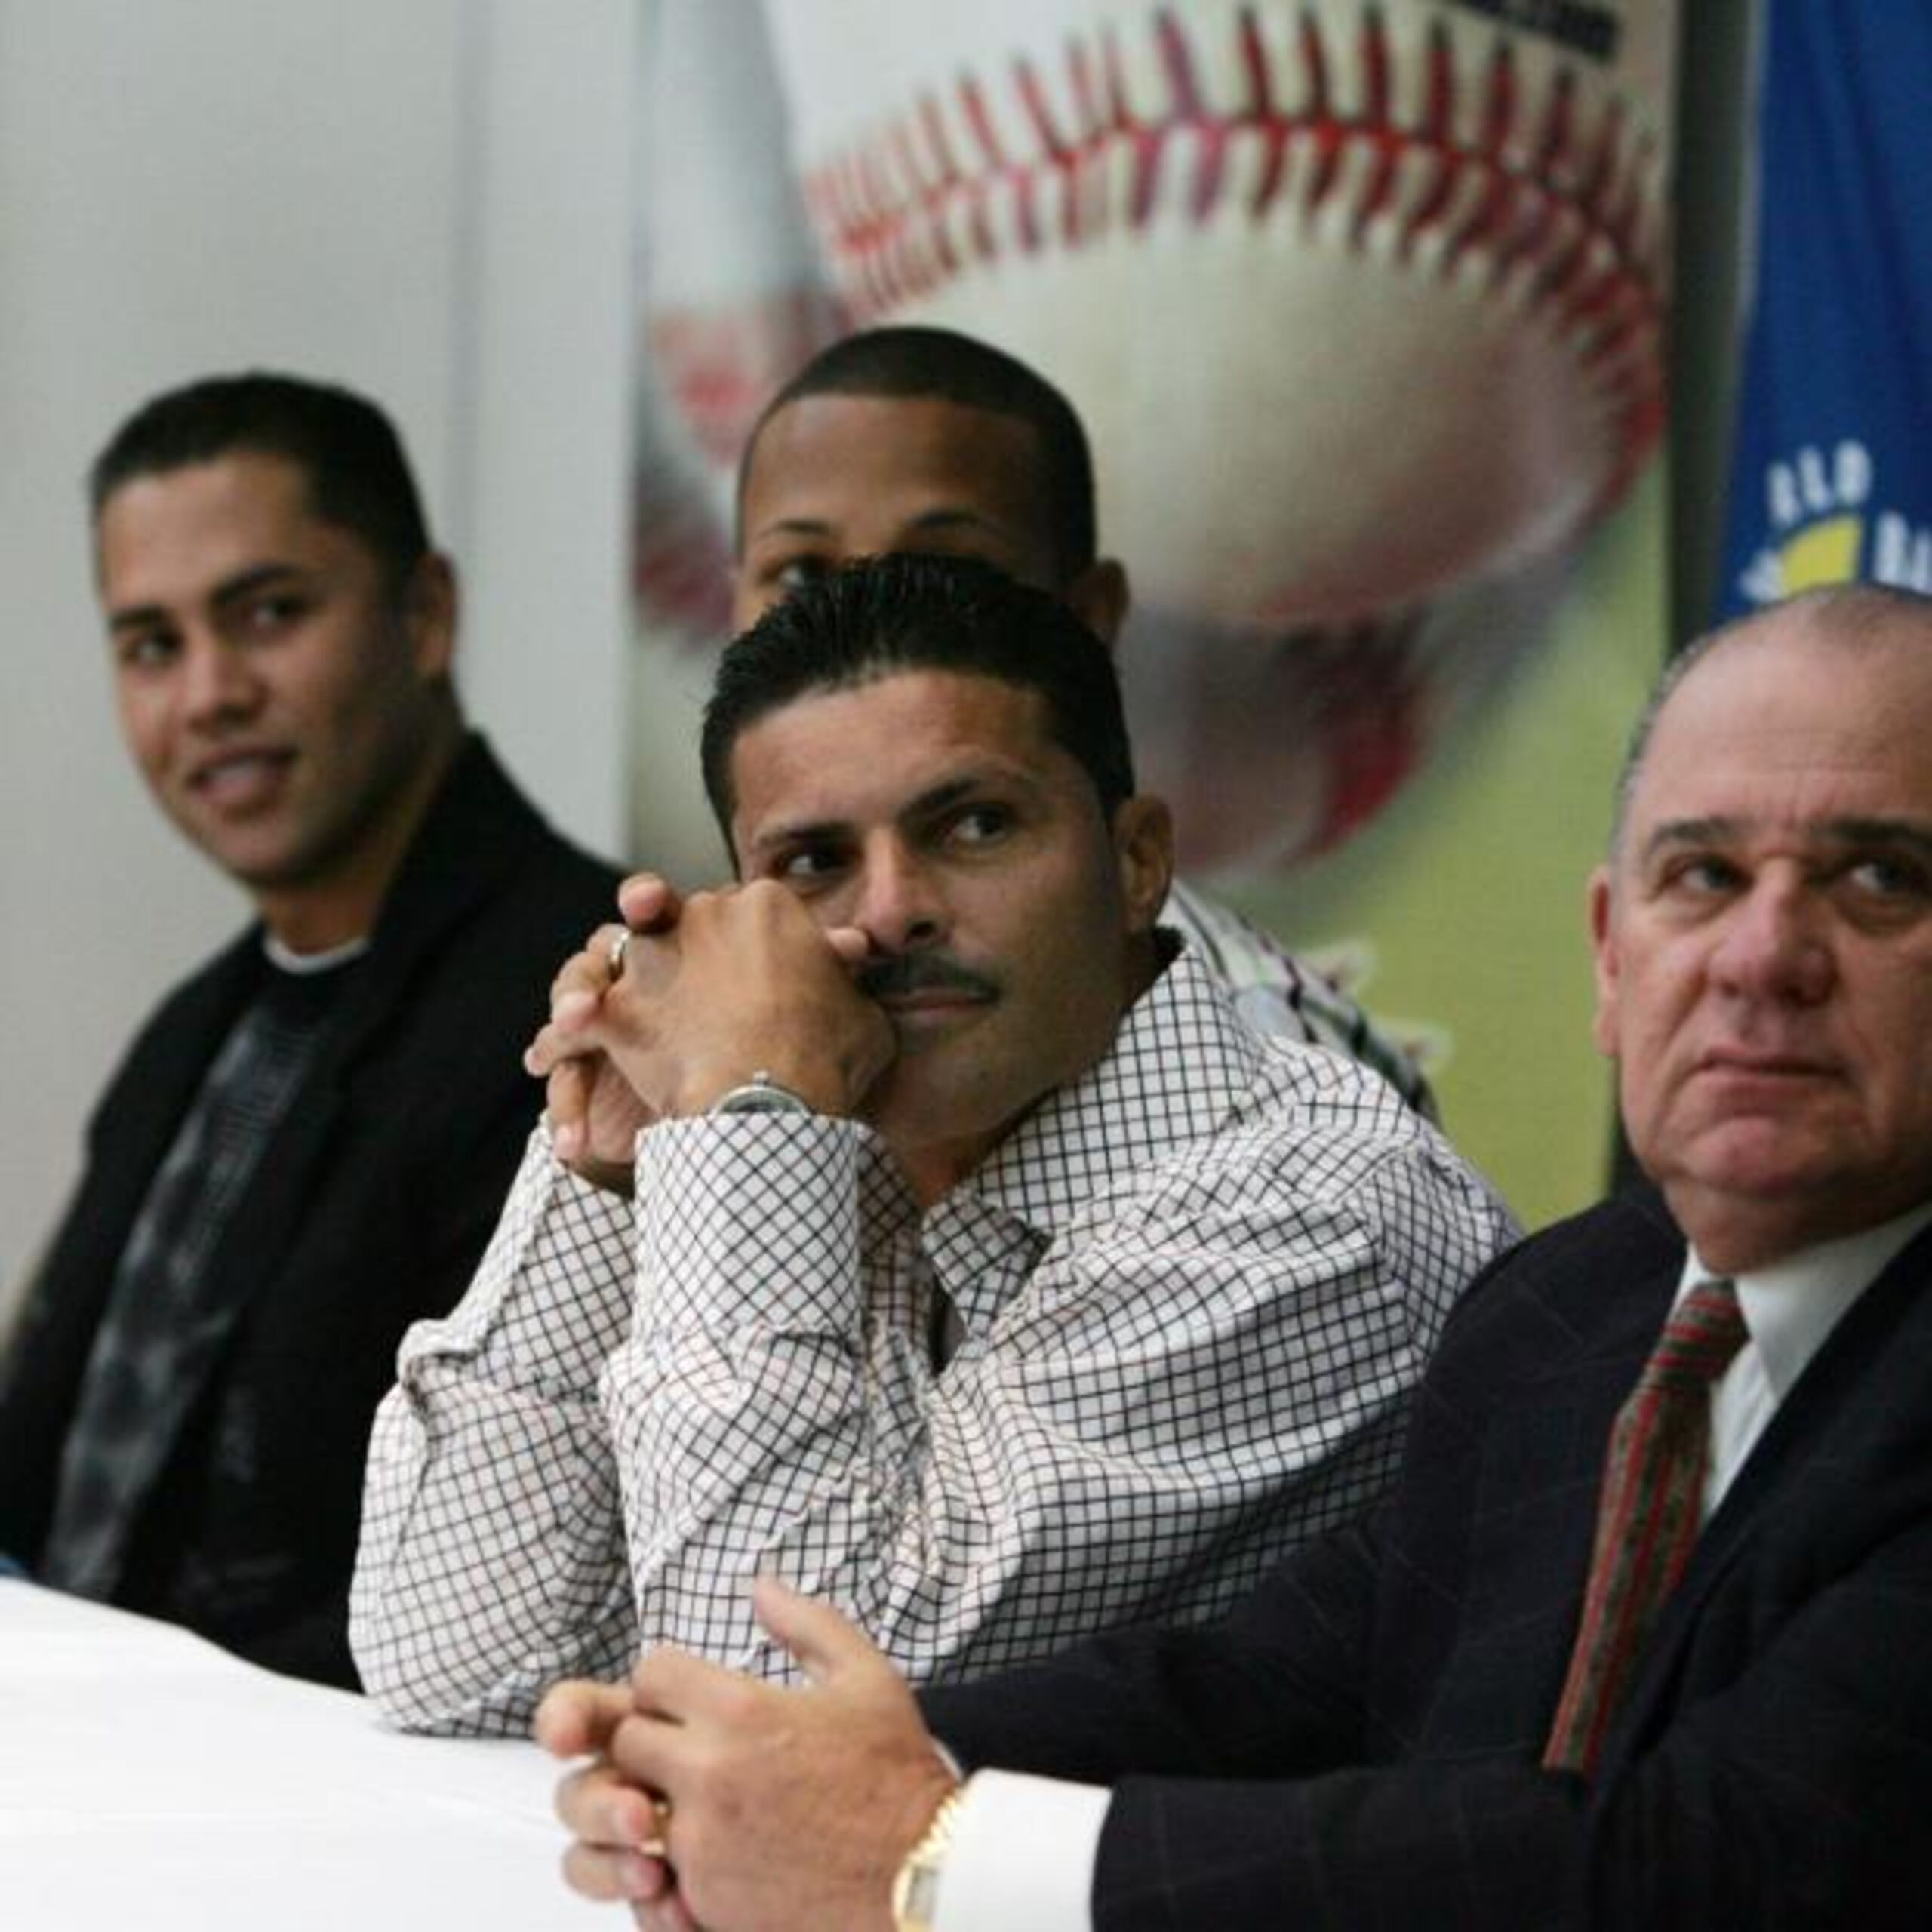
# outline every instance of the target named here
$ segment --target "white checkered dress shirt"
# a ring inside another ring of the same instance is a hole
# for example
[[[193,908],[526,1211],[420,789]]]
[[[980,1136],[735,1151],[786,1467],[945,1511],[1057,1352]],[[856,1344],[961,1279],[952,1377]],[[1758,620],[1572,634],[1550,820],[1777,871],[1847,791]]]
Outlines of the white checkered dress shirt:
[[[366,1687],[400,1722],[427,1730],[516,1733],[558,1676],[620,1675],[643,1646],[667,1640],[776,1678],[792,1669],[751,1618],[747,1582],[764,1570],[847,1608],[915,1679],[946,1679],[1044,1657],[1085,1634],[1134,1620],[1199,1620],[1226,1607],[1290,1545],[1360,1514],[1392,1478],[1404,1402],[1460,1287],[1515,1230],[1484,1184],[1387,1084],[1337,1054],[1256,1035],[1185,954],[1134,1008],[1104,1060],[1039,1106],[971,1177],[923,1215],[872,1132],[844,1119],[755,1114],[666,1121],[639,1137],[636,1205],[588,1189],[556,1165],[539,1131],[475,1284],[451,1317],[412,1327],[374,1429],[351,1635]],[[928,1341],[948,1312],[957,1346],[936,1371]]]
[[[1162,921],[1183,933],[1191,950],[1209,963],[1245,1020],[1261,1032],[1336,1048],[1372,1069],[1395,1086],[1405,1100],[1432,1120],[1438,1117],[1433,1094],[1416,1057],[1383,1029],[1349,994],[1280,945],[1270,934],[1232,909],[1176,880],[1161,914]]]

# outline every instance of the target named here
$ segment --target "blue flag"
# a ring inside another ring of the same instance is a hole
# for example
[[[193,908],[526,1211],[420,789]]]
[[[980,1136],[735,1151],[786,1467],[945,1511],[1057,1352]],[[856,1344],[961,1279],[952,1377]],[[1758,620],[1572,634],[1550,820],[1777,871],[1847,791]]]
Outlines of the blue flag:
[[[1767,0],[1758,151],[1755,288],[1738,410],[1718,614],[1725,617],[1817,585],[1862,578],[1932,592],[1932,0]]]

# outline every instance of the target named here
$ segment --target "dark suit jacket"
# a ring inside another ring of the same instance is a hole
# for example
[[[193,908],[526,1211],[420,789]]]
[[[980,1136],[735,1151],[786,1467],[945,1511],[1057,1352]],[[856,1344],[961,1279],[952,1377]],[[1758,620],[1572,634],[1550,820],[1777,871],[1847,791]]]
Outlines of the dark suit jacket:
[[[452,1306],[479,1259],[542,1100],[519,1063],[558,965],[613,909],[616,874],[556,837],[472,736],[423,823],[309,1073],[211,1262],[212,1293],[235,1309],[232,1328],[136,1522],[119,1602],[191,1626],[257,1662],[352,1684],[345,1624],[368,1429],[405,1325]],[[92,1118],[85,1174],[37,1278],[0,1384],[0,1550],[33,1564],[49,1526],[59,1455],[121,1251],[153,1174],[216,1051],[260,980],[260,931],[253,928],[173,993],[143,1029]]]
[[[1703,1533],[1592,1781],[1536,1768],[1575,1632],[1610,1423],[1663,1323],[1681,1264],[1683,1241],[1653,1197],[1612,1204],[1546,1232],[1493,1267],[1461,1305],[1420,1391],[1398,1487],[1368,1525],[1303,1549],[1226,1623],[1194,1633],[1133,1635],[1083,1648],[1039,1670],[926,1696],[929,1721],[967,1760],[1114,1783],[1093,1894],[1100,1927],[1534,1927],[1729,1928],[1932,1926],[1932,1880],[1920,1837],[1932,1807],[1932,1234],[1918,1238],[1854,1306],[1789,1395]]]

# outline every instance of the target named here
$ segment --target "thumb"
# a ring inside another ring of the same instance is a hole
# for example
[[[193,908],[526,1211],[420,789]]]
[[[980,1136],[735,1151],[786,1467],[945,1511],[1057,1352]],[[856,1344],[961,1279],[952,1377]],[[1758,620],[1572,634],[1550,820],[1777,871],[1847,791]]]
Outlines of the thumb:
[[[626,878],[619,888],[618,904],[626,924],[635,932],[663,932],[675,924],[681,909],[679,895],[667,881],[655,873],[640,872]]]
[[[771,1577],[761,1575],[753,1582],[752,1607],[761,1625],[797,1660],[811,1684],[825,1684],[855,1671],[892,1667],[863,1632],[832,1605],[814,1600]]]
[[[579,1680],[561,1682],[550,1687],[539,1705],[531,1727],[535,1740],[549,1754],[562,1759],[604,1752],[618,1724],[636,1708],[627,1686]]]

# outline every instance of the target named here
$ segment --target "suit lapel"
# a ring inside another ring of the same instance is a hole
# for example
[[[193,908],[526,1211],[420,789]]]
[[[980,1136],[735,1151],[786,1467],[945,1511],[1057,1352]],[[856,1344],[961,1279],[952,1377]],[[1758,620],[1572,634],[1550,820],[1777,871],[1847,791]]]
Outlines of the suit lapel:
[[[1532,1694],[1527,1714],[1534,1743],[1540,1749],[1577,1637],[1612,1428],[1665,1321],[1683,1265],[1681,1238],[1666,1220],[1666,1241],[1660,1244],[1657,1226],[1631,1226],[1616,1250],[1591,1256],[1584,1280],[1552,1281],[1552,1290],[1581,1309],[1583,1323],[1574,1347],[1565,1355],[1550,1352],[1542,1384],[1547,1417],[1521,1454],[1493,1488],[1501,1521],[1512,1521],[1509,1483],[1516,1485],[1515,1511],[1527,1469],[1537,1470],[1540,1533],[1531,1540],[1533,1577],[1525,1582],[1527,1595],[1563,1607],[1546,1625],[1548,1653],[1534,1666],[1525,1658],[1518,1678]]]
[[[180,1128],[211,1061],[245,1003],[259,956],[259,930],[250,929],[185,989],[168,1023],[131,1056],[101,1103],[89,1150],[89,1182],[35,1286],[34,1312],[45,1329],[36,1344],[35,1375],[77,1383],[111,1290],[118,1258],[158,1166]]]
[[[1659,1622],[1649,1651],[1603,1757],[1604,1771],[1653,1737],[1678,1702],[1690,1648],[1715,1597],[1730,1583],[1760,1538],[1790,1521],[1817,1526],[1823,1511],[1845,1515],[1845,1503],[1869,1500],[1898,1458],[1885,1441],[1900,1414],[1923,1416],[1932,1397],[1932,1229],[1912,1241],[1848,1310],[1779,1407],[1700,1537],[1682,1581]]]
[[[8,1364],[7,1386],[0,1394],[0,1534],[17,1538],[23,1552],[37,1556],[53,1506],[57,1472],[82,1377],[113,1286],[119,1258],[158,1167],[180,1127],[208,1065],[246,998],[259,961],[259,932],[252,928],[179,990],[136,1044],[100,1102],[89,1134],[87,1177],[41,1267]]]
[[[411,1004],[418,983],[448,938],[529,838],[534,822],[481,742],[472,736],[425,819],[386,901],[367,957],[357,966],[340,1011],[331,1017],[295,1100],[277,1129],[208,1265],[205,1305],[217,1313],[216,1342],[198,1356],[191,1387],[181,1388],[177,1413],[185,1425],[220,1365],[260,1284],[276,1279],[342,1128],[346,1097],[356,1069]],[[167,1145],[164,1138],[145,1171],[150,1177]],[[197,1081],[214,1049],[211,1043],[196,1072]],[[157,1476],[165,1472],[168,1457],[157,1459]],[[137,1515],[146,1497],[131,1500]]]

